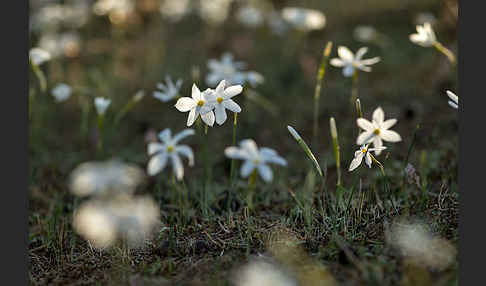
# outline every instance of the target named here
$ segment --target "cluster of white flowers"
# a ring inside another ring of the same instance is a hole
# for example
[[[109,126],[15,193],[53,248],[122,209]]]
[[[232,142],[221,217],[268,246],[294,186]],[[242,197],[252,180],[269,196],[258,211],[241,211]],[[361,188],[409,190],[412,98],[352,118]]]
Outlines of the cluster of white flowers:
[[[159,223],[160,213],[158,205],[149,196],[134,196],[135,189],[145,177],[143,172],[137,165],[124,163],[118,160],[111,160],[104,162],[87,162],[83,163],[73,170],[70,176],[70,190],[75,196],[90,198],[83,202],[73,213],[73,228],[96,248],[103,249],[111,246],[119,240],[123,241],[130,247],[138,247],[143,245],[145,239],[149,238]]]
[[[358,137],[356,141],[356,145],[362,145],[359,150],[355,152],[354,157],[349,167],[349,171],[356,169],[361,163],[364,156],[365,162],[371,169],[372,157],[370,152],[374,151],[377,156],[387,147],[383,146],[383,141],[393,142],[397,142],[401,141],[401,136],[396,132],[388,129],[397,123],[397,119],[392,119],[384,120],[385,116],[382,108],[378,107],[373,113],[371,122],[363,118],[357,118],[357,125],[364,130]],[[373,143],[374,148],[368,148],[369,143]]]
[[[241,112],[240,106],[235,102],[231,98],[241,93],[243,89],[241,85],[236,85],[225,87],[226,81],[222,80],[214,90],[209,88],[208,88],[202,93],[196,85],[197,84],[193,84],[191,97],[180,97],[175,106],[181,112],[189,112],[187,123],[187,126],[191,126],[195,121],[200,114],[202,119],[208,126],[213,126],[215,121],[221,126],[227,119],[226,109],[237,113]]]

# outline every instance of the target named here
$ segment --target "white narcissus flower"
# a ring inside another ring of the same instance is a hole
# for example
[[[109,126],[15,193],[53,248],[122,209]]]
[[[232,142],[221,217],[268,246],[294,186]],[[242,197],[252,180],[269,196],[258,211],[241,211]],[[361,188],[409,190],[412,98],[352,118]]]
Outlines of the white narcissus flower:
[[[208,94],[207,99],[207,104],[201,108],[201,114],[205,114],[210,111],[214,109],[215,117],[217,124],[221,125],[225,122],[227,118],[226,109],[237,113],[241,112],[241,107],[234,101],[231,98],[241,93],[243,89],[241,85],[236,85],[230,86],[225,88],[226,80],[222,80],[213,92]]]
[[[368,148],[369,144],[365,144],[360,147],[360,150],[357,150],[354,155],[354,158],[351,163],[349,167],[348,171],[352,171],[358,167],[361,163],[364,156],[365,162],[368,166],[370,168],[371,168],[372,160],[371,155],[368,153],[372,151],[381,150],[379,151],[386,149],[386,147],[384,146],[377,148]]]
[[[360,134],[357,139],[356,144],[361,145],[373,142],[375,150],[375,154],[378,155],[382,152],[380,148],[384,145],[382,140],[390,142],[397,142],[401,141],[401,136],[396,132],[388,129],[392,127],[397,121],[396,119],[392,119],[384,120],[384,112],[382,108],[378,107],[373,113],[371,122],[363,118],[357,118],[357,125],[365,131]]]
[[[244,178],[249,176],[253,171],[256,168],[263,179],[267,182],[271,182],[273,178],[273,170],[266,164],[270,163],[274,163],[279,165],[286,166],[287,164],[286,160],[278,155],[276,151],[270,148],[262,147],[263,148],[258,148],[254,140],[250,139],[245,139],[240,142],[240,147],[233,146],[225,148],[225,154],[228,158],[244,160],[245,161],[241,167],[240,174]]]
[[[334,58],[330,60],[330,64],[336,67],[343,67],[343,75],[346,77],[351,77],[354,73],[356,68],[357,69],[364,71],[369,73],[372,69],[368,66],[378,63],[381,59],[378,57],[367,59],[362,59],[363,55],[368,51],[368,47],[361,47],[354,55],[347,47],[339,46],[337,50],[339,58]]]
[[[95,107],[98,114],[99,115],[103,115],[106,111],[106,110],[111,103],[111,101],[110,99],[106,99],[103,97],[96,97],[94,100]]]
[[[422,25],[424,26],[418,25],[416,27],[417,33],[413,34],[412,33],[409,37],[410,41],[414,43],[423,47],[430,47],[434,45],[437,41],[435,34],[430,23],[428,22],[427,22]]]
[[[187,122],[187,126],[191,126],[195,121],[200,114],[202,119],[207,125],[212,126],[214,125],[215,118],[214,113],[210,111],[204,114],[201,113],[201,109],[208,104],[207,99],[208,95],[213,92],[209,88],[202,92],[199,89],[194,83],[192,89],[192,97],[183,97],[179,98],[175,105],[178,110],[182,112],[189,112],[189,114]]]
[[[303,8],[291,7],[287,7],[282,10],[282,18],[296,28],[304,31],[317,30],[324,28],[326,21],[325,15],[321,12],[317,10]]]
[[[64,83],[60,83],[53,88],[52,93],[56,100],[56,102],[62,102],[66,100],[71,96],[72,88],[68,85]]]
[[[182,79],[178,79],[174,85],[174,82],[173,82],[171,77],[167,75],[165,79],[166,84],[160,83],[157,84],[157,88],[162,91],[154,91],[153,96],[158,99],[164,102],[166,102],[176,97],[178,94],[182,84]]]
[[[456,109],[458,109],[458,96],[456,95],[452,92],[448,90],[446,92],[448,96],[451,100],[448,101],[448,104],[452,107]]]
[[[184,173],[183,165],[179,155],[187,157],[189,161],[189,166],[194,166],[194,155],[192,149],[186,145],[178,145],[179,141],[188,136],[196,134],[193,129],[185,129],[172,137],[171,130],[168,128],[160,132],[158,136],[162,143],[151,142],[148,146],[148,155],[152,156],[147,167],[147,173],[151,176],[155,175],[163,170],[167,164],[167,161],[170,159],[174,172],[178,180],[182,180]]]
[[[29,50],[29,58],[32,62],[34,64],[38,66],[47,61],[51,59],[51,57],[50,53],[40,48],[39,48],[36,47]]]

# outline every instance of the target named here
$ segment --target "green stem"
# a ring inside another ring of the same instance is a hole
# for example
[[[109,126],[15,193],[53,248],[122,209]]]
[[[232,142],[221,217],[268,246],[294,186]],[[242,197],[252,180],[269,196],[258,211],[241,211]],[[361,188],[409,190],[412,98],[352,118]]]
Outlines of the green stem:
[[[97,148],[101,153],[103,146],[103,136],[104,120],[104,116],[103,114],[99,114],[98,117],[98,140]]]
[[[352,77],[352,81],[351,98],[351,105],[353,105],[358,97],[358,85],[357,87],[358,81],[358,71],[359,70],[355,69]]]
[[[320,67],[318,71],[315,90],[314,97],[314,111],[313,134],[313,139],[312,144],[315,149],[317,141],[319,110],[319,105],[320,97],[322,82],[324,77],[328,59],[332,48],[332,42],[328,42],[326,46],[323,51],[323,58],[321,62]]]
[[[255,168],[251,174],[249,178],[248,184],[249,186],[247,197],[247,203],[249,211],[249,213],[253,212],[253,196],[256,188],[257,176],[257,169]]]
[[[230,178],[230,191],[233,187],[234,178],[235,168],[235,163],[236,165],[235,159],[231,159]],[[234,146],[236,145],[236,141],[237,123],[237,117],[238,113],[234,113],[233,131],[232,146]]]
[[[383,166],[371,153],[369,153],[372,160],[374,162],[379,166],[384,180],[384,189],[385,193],[387,193],[390,200],[391,204],[395,211],[398,216],[399,213],[395,206],[393,201],[391,192],[389,192],[389,189],[387,177]]]

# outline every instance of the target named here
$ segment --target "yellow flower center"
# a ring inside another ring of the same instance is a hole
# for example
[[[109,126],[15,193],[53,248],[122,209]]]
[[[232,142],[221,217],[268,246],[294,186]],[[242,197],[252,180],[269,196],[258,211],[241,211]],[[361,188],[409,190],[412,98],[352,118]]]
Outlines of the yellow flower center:
[[[199,100],[197,103],[197,105],[201,107],[202,106],[204,105],[204,101],[203,100]]]
[[[218,103],[220,103],[224,100],[223,99],[222,97],[218,97],[217,100]]]
[[[380,133],[380,129],[375,129],[373,133],[377,135],[381,134]]]
[[[260,160],[258,159],[256,159],[253,161],[255,165],[256,165],[260,164]]]
[[[167,147],[167,152],[171,153],[172,152],[174,151],[174,147],[170,145]]]
[[[365,148],[361,150],[363,152],[361,153],[366,153],[367,152],[367,148]]]

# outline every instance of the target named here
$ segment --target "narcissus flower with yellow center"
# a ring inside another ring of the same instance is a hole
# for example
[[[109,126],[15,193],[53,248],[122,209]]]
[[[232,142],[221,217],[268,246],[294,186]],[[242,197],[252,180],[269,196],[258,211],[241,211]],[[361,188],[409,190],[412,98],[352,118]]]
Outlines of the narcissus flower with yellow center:
[[[240,142],[240,147],[233,146],[225,148],[225,155],[230,158],[244,160],[243,164],[240,171],[240,175],[245,178],[249,176],[254,170],[256,168],[261,177],[267,182],[271,182],[273,178],[273,171],[268,165],[268,163],[272,163],[284,166],[288,165],[287,164],[286,160],[278,155],[276,151],[270,148],[262,147],[263,148],[258,148],[254,140],[250,139],[245,139]]]
[[[357,125],[364,130],[357,138],[356,144],[361,145],[366,144],[372,142],[375,149],[375,154],[378,155],[380,154],[382,149],[380,149],[383,145],[383,141],[393,142],[397,142],[401,141],[401,136],[396,132],[388,129],[392,127],[397,121],[396,119],[392,119],[384,120],[384,112],[382,108],[378,107],[373,113],[371,122],[363,118],[357,118]]]
[[[210,111],[214,109],[215,117],[217,124],[221,125],[225,122],[227,118],[226,109],[237,113],[241,112],[241,107],[234,101],[231,98],[241,93],[243,89],[241,85],[236,85],[225,87],[227,81],[222,80],[213,92],[208,94],[207,99],[207,104],[201,108],[201,114],[205,114]]]
[[[167,128],[158,134],[161,143],[155,142],[148,143],[148,155],[152,156],[147,167],[147,173],[151,176],[155,175],[163,170],[167,164],[168,160],[170,159],[175,175],[178,180],[182,180],[184,173],[183,165],[179,155],[187,157],[189,161],[189,166],[194,166],[194,155],[192,149],[186,145],[178,145],[179,141],[188,136],[195,134],[194,129],[185,129],[172,137],[171,130]]]

